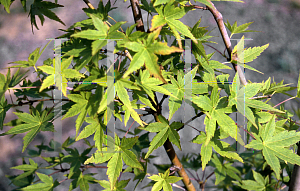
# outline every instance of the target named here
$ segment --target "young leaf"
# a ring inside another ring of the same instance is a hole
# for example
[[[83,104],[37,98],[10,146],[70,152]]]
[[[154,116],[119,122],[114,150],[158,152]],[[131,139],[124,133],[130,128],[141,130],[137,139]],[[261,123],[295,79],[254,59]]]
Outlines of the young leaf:
[[[10,64],[14,64],[12,63],[18,64],[20,65],[11,66],[8,68],[22,68],[35,67],[35,65],[38,60],[42,54],[45,49],[49,44],[52,40],[48,42],[42,50],[40,53],[40,47],[36,48],[32,53],[31,52],[28,58],[28,61],[18,61],[7,63]]]
[[[246,30],[253,22],[246,23],[241,25],[237,27],[237,21],[235,21],[235,23],[231,26],[228,20],[227,19],[227,23],[224,23],[226,27],[230,30],[231,33],[230,38],[231,38],[233,34],[241,33],[250,32],[259,32],[261,31],[247,30]]]
[[[184,97],[184,91],[190,89],[185,87],[192,87],[192,93],[196,94],[205,93],[206,93],[205,88],[208,85],[202,84],[191,84],[191,80],[193,80],[198,69],[197,65],[195,68],[183,76],[179,72],[177,76],[177,82],[172,75],[171,77],[170,75],[171,81],[173,83],[163,85],[164,88],[171,92],[174,96],[178,98],[179,99],[173,99],[175,98],[170,96],[168,106],[169,104],[169,121],[170,121],[173,115],[180,107],[182,103],[182,101]],[[185,80],[188,76],[191,79],[185,81]]]
[[[182,177],[170,176],[169,177],[170,171],[170,169],[168,169],[164,174],[160,173],[158,174],[160,175],[153,175],[149,177],[148,178],[152,180],[156,181],[152,188],[153,191],[158,191],[162,189],[167,191],[167,190],[171,191],[172,189],[170,183],[174,183],[177,182],[182,179]]]
[[[139,41],[140,42],[126,42],[123,46],[137,53],[134,55],[129,67],[128,68],[123,77],[124,78],[125,78],[133,72],[138,70],[144,64],[149,72],[155,77],[160,79],[163,83],[167,83],[165,79],[163,77],[161,73],[161,71],[157,63],[158,57],[154,54],[168,55],[174,52],[182,52],[183,50],[174,46],[170,47],[166,43],[158,42],[155,40],[158,36],[160,32],[161,28],[160,26],[159,28],[152,33],[149,34],[146,43],[144,40],[144,44]]]
[[[280,111],[261,101],[250,99],[248,99],[254,96],[255,96],[260,89],[262,85],[263,84],[256,83],[250,84],[250,83],[240,89],[239,90],[240,82],[238,77],[238,72],[234,78],[234,82],[232,86],[231,87],[231,93],[232,91],[234,96],[230,96],[229,101],[229,105],[236,105],[238,111],[243,115],[257,128],[258,128],[257,124],[256,124],[254,116],[252,110],[249,108],[255,108],[272,111],[281,113],[285,113],[281,111]]]
[[[56,84],[57,87],[58,85],[58,89],[61,90],[65,97],[68,97],[66,92],[67,90],[67,82],[68,82],[67,78],[73,78],[84,77],[84,75],[80,73],[76,70],[71,69],[67,69],[71,63],[73,56],[72,56],[67,59],[64,60],[61,65],[61,72],[56,72],[55,71],[55,67],[47,66],[38,66],[38,68],[42,70],[44,72],[50,74],[43,82],[43,83],[39,91],[40,92],[47,87]]]
[[[177,31],[178,31],[182,34],[190,38],[195,44],[199,44],[191,32],[189,31],[188,27],[178,20],[179,19],[185,15],[188,11],[192,9],[192,7],[182,7],[184,6],[176,7],[174,4],[174,0],[172,0],[168,2],[168,4],[164,7],[164,11],[153,17],[151,25],[150,31],[152,31],[159,27],[161,27],[167,23],[171,29],[178,42],[180,50],[181,49],[182,49],[181,37]],[[159,12],[157,7],[154,8]]]

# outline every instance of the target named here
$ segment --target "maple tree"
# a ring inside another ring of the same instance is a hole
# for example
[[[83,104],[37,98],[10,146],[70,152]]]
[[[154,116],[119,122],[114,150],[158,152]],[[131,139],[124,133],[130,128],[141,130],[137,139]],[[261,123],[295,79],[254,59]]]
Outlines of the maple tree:
[[[275,109],[281,104],[292,99],[300,98],[300,74],[296,88],[287,84],[272,82],[270,78],[260,83],[253,83],[246,80],[240,66],[253,71],[260,72],[247,64],[257,58],[270,44],[244,49],[244,35],[232,50],[230,39],[234,34],[257,31],[247,30],[251,22],[240,25],[225,23],[221,14],[210,0],[195,0],[206,6],[193,5],[187,0],[153,0],[149,3],[145,0],[130,0],[135,23],[124,32],[121,26],[127,21],[117,22],[113,25],[108,22],[110,11],[117,7],[112,7],[109,0],[105,6],[100,0],[96,10],[88,0],[83,0],[90,8],[82,8],[89,18],[75,23],[66,30],[62,30],[66,33],[58,38],[69,38],[61,45],[62,62],[49,58],[38,67],[38,59],[50,42],[40,51],[39,47],[29,55],[28,60],[11,62],[6,75],[0,73],[0,129],[10,128],[0,136],[24,134],[22,153],[27,149],[29,161],[23,160],[23,164],[11,168],[24,171],[21,175],[7,177],[19,190],[55,190],[66,180],[72,180],[68,189],[89,190],[90,184],[98,184],[106,190],[125,191],[131,179],[121,180],[122,173],[131,173],[135,176],[132,181],[139,180],[135,183],[134,190],[145,179],[153,180],[145,187],[151,186],[153,191],[160,190],[173,190],[173,187],[191,191],[196,190],[198,183],[200,189],[204,191],[207,180],[214,175],[216,188],[235,190],[280,190],[289,185],[291,191],[300,188],[293,173],[299,171],[300,161],[299,150],[295,153],[300,140],[299,124],[290,118],[294,115],[282,107]],[[209,33],[206,27],[200,27],[201,19],[191,28],[178,20],[194,9],[207,10],[212,13],[217,23],[229,57],[218,51],[232,65],[236,72],[231,83],[229,79],[230,75],[220,70],[232,68],[212,58],[214,53],[206,54],[203,44],[211,43]],[[48,93],[53,90],[55,85],[67,99],[61,99],[68,102],[61,107],[63,119],[78,115],[75,124],[76,137],[69,137],[61,144],[53,140],[47,145],[36,145],[37,150],[28,150],[37,134],[43,131],[56,131],[53,122],[59,116],[53,112],[54,108],[44,108],[44,102],[55,100]],[[199,116],[204,116],[205,131],[199,131],[190,142],[201,147],[200,152],[185,155],[180,160],[173,147],[172,143],[182,151],[181,137],[178,132]],[[45,16],[64,25],[63,21],[50,9],[64,6],[50,1],[34,0],[29,12],[31,25],[37,27],[36,14],[43,25]],[[107,127],[112,114],[127,126],[130,116],[138,125],[132,132],[123,128],[117,129],[127,134],[122,138],[114,131],[114,137],[107,134]],[[155,156],[151,153],[163,145],[172,164],[164,165],[156,165],[159,174],[147,174],[147,165]],[[112,52],[118,55],[118,59],[110,67],[97,64],[107,56],[102,48],[108,45],[109,39],[120,39]],[[195,117],[185,122],[171,120],[183,103],[188,103],[195,110]],[[185,63],[180,59],[184,51],[183,40],[190,40],[192,51],[197,63]],[[13,107],[20,107],[26,105],[30,105],[28,114],[20,111],[14,113],[18,118],[4,124],[6,112]],[[97,180],[92,173],[86,173],[88,168],[106,168],[107,180]],[[283,93],[292,97],[272,107],[268,101],[277,93]],[[27,79],[26,72],[21,74],[19,69],[33,67],[39,79],[33,83]],[[248,120],[245,128],[239,125],[228,115],[239,112]],[[150,28],[148,19],[148,32],[145,31],[140,8],[153,16]],[[14,90],[19,104],[8,104],[4,94],[9,90]],[[83,139],[88,147],[81,153],[75,148],[71,148],[72,144]],[[204,177],[207,166],[213,167],[214,171],[204,179],[198,177],[197,170],[202,169]],[[162,116],[162,103],[168,98],[169,116]],[[0,0],[6,11],[10,13],[10,6],[15,0]],[[238,153],[234,147],[238,143],[246,148],[246,152]],[[65,173],[66,179],[58,180],[51,177],[57,173]],[[48,164],[42,167],[33,160],[38,156]],[[51,157],[43,156],[45,152],[57,152],[57,144],[61,150]],[[229,137],[237,142],[233,146],[222,140]],[[173,36],[177,39],[169,47],[167,36]],[[145,115],[152,115],[155,121],[145,122]],[[285,92],[297,89],[297,96],[292,96]],[[69,89],[67,82],[79,82],[87,83],[78,83]],[[240,131],[247,131],[247,137],[243,141]],[[10,68],[19,68],[15,74],[11,76]],[[50,169],[54,172],[47,175],[43,169]],[[163,98],[158,102],[157,93],[163,94]],[[152,140],[148,139],[151,132],[155,134]],[[26,0],[21,1],[26,12]],[[217,0],[222,1],[243,2],[239,0]],[[69,164],[70,168],[63,168],[62,164]],[[188,169],[196,171],[196,178]],[[79,73],[84,68],[88,73]],[[93,137],[94,144],[87,139]],[[232,34],[228,35],[225,26]],[[40,102],[34,107],[34,102]],[[85,122],[89,124],[82,128]],[[187,64],[192,67],[186,69]],[[15,89],[18,84],[21,88]],[[93,148],[97,149],[91,154]]]

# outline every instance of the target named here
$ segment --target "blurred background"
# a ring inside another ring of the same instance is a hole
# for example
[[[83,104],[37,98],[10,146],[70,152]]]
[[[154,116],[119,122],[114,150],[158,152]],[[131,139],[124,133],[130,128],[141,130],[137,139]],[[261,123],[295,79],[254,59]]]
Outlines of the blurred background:
[[[269,43],[269,47],[255,60],[248,65],[262,72],[263,74],[248,70],[245,71],[246,79],[255,82],[262,82],[270,77],[277,82],[284,80],[284,84],[291,83],[296,87],[300,68],[299,62],[300,58],[300,0],[244,0],[245,3],[223,2],[214,2],[215,6],[223,15],[224,23],[228,20],[231,25],[236,21],[238,25],[254,21],[248,29],[262,32],[238,34],[233,35],[234,39],[239,39],[243,36],[253,39],[244,42],[246,47],[262,46]],[[47,39],[57,37],[65,33],[57,29],[66,29],[74,23],[88,18],[82,9],[88,6],[81,0],[65,1],[57,0],[64,7],[52,9],[67,26],[46,18],[43,27],[36,16],[39,31],[34,27],[34,35],[32,31],[28,11],[33,0],[27,0],[27,12],[24,11],[20,1],[13,2],[9,15],[0,4],[0,72],[6,76],[8,64],[10,62],[28,59],[29,54],[39,47],[43,48],[48,43]],[[21,153],[24,134],[20,134],[11,139],[9,135],[0,137],[0,191],[6,191],[14,189],[5,175],[15,175],[21,172],[17,170],[13,170],[9,168],[22,164],[22,157],[28,156],[27,151]],[[211,39],[219,44],[209,44],[223,52],[224,44],[215,20],[209,11],[201,10],[193,10],[179,20],[191,27],[202,17],[201,27],[207,26],[209,31],[213,30],[210,35],[215,37]],[[134,21],[131,8],[126,8],[130,5],[130,1],[125,2],[118,0],[115,4],[111,1],[113,7],[118,7],[109,13],[116,21],[129,21],[121,27],[125,31]],[[175,148],[180,159],[184,154],[192,152],[199,154],[200,150],[200,145],[189,146],[189,142],[197,132],[191,128],[180,131],[182,146],[182,152]],[[63,120],[63,141],[69,136],[75,136],[75,117]],[[33,146],[42,142],[47,145],[53,137],[53,133],[44,132],[39,134],[29,146],[28,149],[37,149]],[[152,153],[158,156],[152,162],[156,164],[166,164],[170,162],[163,148],[159,148]],[[37,62],[37,66],[43,65],[43,61],[53,57],[54,42],[51,42]],[[8,111],[4,123],[17,118],[14,113],[17,109],[28,113],[28,106],[14,107]],[[201,130],[205,129],[203,125],[204,117],[200,117],[189,124]],[[89,172],[97,173],[95,179],[108,179],[105,171],[93,169]],[[290,97],[281,94],[273,97],[271,102],[275,105]],[[184,108],[182,106],[173,116],[172,121],[178,121],[183,120],[182,114]],[[285,103],[286,109],[299,108],[299,102],[292,100]],[[127,130],[134,120],[129,120],[126,128],[123,123],[116,122],[116,126]],[[32,81],[37,81],[35,71],[31,68],[28,77]],[[164,102],[163,115],[167,118],[169,114],[167,101]],[[222,62],[227,61],[217,53],[211,58]],[[81,142],[73,144],[81,151],[87,147]],[[142,10],[144,24],[147,31],[147,12]],[[148,164],[149,173],[158,173],[153,165]],[[137,190],[141,190],[150,180],[148,179],[141,183]],[[90,0],[96,9],[100,0]],[[100,186],[91,185],[89,190],[99,190]],[[134,176],[123,174],[122,179],[134,178]],[[214,185],[214,178],[210,178],[207,186]],[[215,52],[212,48],[205,46],[207,53]],[[8,91],[5,96],[9,103],[12,102]],[[12,99],[16,105],[16,99],[11,90]],[[5,127],[0,133],[7,131],[10,127]],[[63,179],[62,175],[58,175],[53,178]],[[64,185],[68,186],[71,181],[64,181]],[[194,5],[202,5],[197,2],[191,1]],[[123,132],[119,131],[118,136],[124,136]],[[295,96],[295,91],[290,91],[291,95]],[[206,177],[211,169],[207,168]],[[137,122],[131,129],[137,128]],[[202,176],[202,172],[200,168],[198,174]],[[11,69],[12,74],[18,69]],[[48,174],[53,171],[42,171]],[[109,23],[115,24],[110,18]],[[232,45],[237,45],[233,39]],[[234,70],[228,72],[233,75]],[[150,121],[154,118],[149,118],[146,122]],[[150,187],[142,190],[151,190]],[[107,0],[102,0],[105,5]],[[129,185],[128,190],[133,190]],[[150,135],[151,141],[154,135]],[[195,62],[194,56],[191,61]],[[162,96],[158,95],[159,101]],[[42,162],[40,159],[35,162]],[[52,103],[47,103],[50,107]]]

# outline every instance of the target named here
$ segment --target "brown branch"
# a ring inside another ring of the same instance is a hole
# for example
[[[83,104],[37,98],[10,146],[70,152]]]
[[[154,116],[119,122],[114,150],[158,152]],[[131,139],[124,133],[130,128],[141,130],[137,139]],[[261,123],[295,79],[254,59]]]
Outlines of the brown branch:
[[[222,37],[228,53],[229,57],[227,60],[229,61],[234,60],[236,60],[236,58],[231,58],[232,49],[230,39],[227,32],[224,24],[222,15],[216,8],[213,3],[209,0],[208,1],[212,7],[208,6],[207,5],[208,10],[212,13],[216,21]],[[233,66],[236,72],[238,72],[240,79],[241,83],[244,85],[248,84],[243,73],[239,65],[232,63]]]
[[[139,1],[137,0],[130,0],[131,4],[131,6],[135,22],[136,23],[138,23],[136,27],[137,32],[138,31],[142,31],[145,32],[142,16],[141,11],[139,4]]]
[[[188,191],[195,191],[195,188],[187,174],[184,169],[180,161],[177,156],[173,147],[168,138],[164,144],[164,147],[171,161],[176,167],[180,169],[177,173],[184,179],[182,180],[186,187]],[[145,32],[144,26],[140,9],[138,2],[138,0],[131,0],[131,5],[135,22],[139,24],[135,27],[137,31]],[[158,102],[156,94],[154,94],[156,103],[157,103],[156,108],[155,107],[156,111],[157,112],[153,111],[153,115],[154,115],[156,121],[159,122],[158,116],[161,114],[162,106],[161,108],[162,100],[159,104]],[[151,102],[152,105],[155,106],[153,100],[149,98]]]
[[[90,4],[89,0],[83,0],[88,6],[89,8],[94,9],[95,9],[91,3]]]

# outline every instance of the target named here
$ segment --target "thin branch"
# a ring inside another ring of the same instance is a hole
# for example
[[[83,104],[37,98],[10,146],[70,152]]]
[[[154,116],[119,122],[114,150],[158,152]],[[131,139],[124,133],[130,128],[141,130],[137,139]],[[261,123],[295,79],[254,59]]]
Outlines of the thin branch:
[[[283,103],[284,103],[292,99],[296,98],[297,97],[292,97],[290,98],[285,100],[281,102],[274,106],[272,107],[274,108],[282,104]]]
[[[271,95],[267,95],[263,96],[259,96],[250,98],[247,99],[260,99],[271,98],[273,96]]]
[[[184,128],[185,125],[188,125],[188,123],[189,123],[195,119],[203,115],[205,113],[201,112],[197,114],[197,115],[185,122],[183,126],[176,130],[178,131]],[[191,127],[192,127],[193,126],[191,126]],[[197,129],[197,131],[198,131],[198,130]],[[190,126],[190,125],[189,125],[189,126]]]
[[[223,53],[221,52],[212,46],[204,43],[204,45],[208,46],[215,50],[224,57],[227,58],[225,54],[221,54]]]
[[[127,134],[131,128],[135,121],[133,121],[133,122],[125,134],[124,136],[125,138]]]
[[[186,7],[192,7],[197,9],[208,10],[208,8],[206,7],[195,5],[183,5]]]
[[[212,13],[216,21],[222,37],[228,53],[229,57],[227,60],[228,61],[234,60],[237,58],[231,58],[232,49],[230,39],[227,32],[224,24],[222,15],[216,8],[213,3],[209,0],[206,1],[211,4],[211,8],[210,6],[207,6],[208,10]],[[238,72],[240,79],[241,83],[244,85],[248,84],[243,73],[239,65],[232,63],[233,66],[236,72]]]

